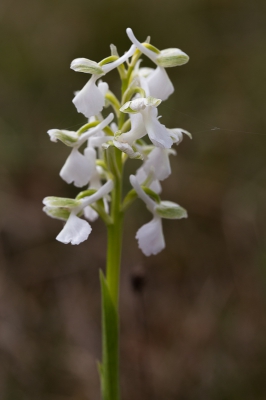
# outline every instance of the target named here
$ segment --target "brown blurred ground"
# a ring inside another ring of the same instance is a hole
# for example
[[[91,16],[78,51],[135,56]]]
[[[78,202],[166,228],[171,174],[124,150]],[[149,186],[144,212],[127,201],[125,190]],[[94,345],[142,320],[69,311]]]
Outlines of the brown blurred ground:
[[[101,221],[95,223],[89,241],[79,246],[65,246],[54,240],[61,227],[60,222],[47,218],[41,211],[41,199],[47,195],[74,196],[77,191],[60,180],[58,173],[68,153],[64,145],[50,143],[46,131],[51,128],[74,129],[85,121],[71,103],[73,91],[82,88],[87,78],[70,70],[69,65],[73,58],[84,56],[98,61],[109,53],[109,43],[115,43],[121,54],[130,46],[124,29],[129,25],[142,40],[149,34],[157,48],[179,47],[190,55],[191,61],[185,66],[169,71],[177,90],[161,108],[163,122],[169,127],[181,127],[193,132],[193,142],[185,138],[172,162],[173,175],[164,183],[164,198],[178,202],[188,210],[190,219],[182,221],[163,221],[167,247],[159,256],[147,258],[141,255],[134,238],[135,232],[149,217],[141,203],[136,204],[126,218],[121,295],[121,352],[123,400],[254,400],[266,399],[265,371],[266,363],[265,275],[266,129],[265,95],[266,91],[266,5],[264,1],[195,0],[133,1],[2,0],[0,4],[0,138],[1,219],[0,272],[0,399],[8,400],[99,400],[99,384],[95,362],[100,356],[100,301],[98,269],[104,268],[105,230]],[[147,282],[143,294],[134,293],[130,284],[133,274],[145,273]],[[116,76],[113,72],[108,81],[116,86]]]

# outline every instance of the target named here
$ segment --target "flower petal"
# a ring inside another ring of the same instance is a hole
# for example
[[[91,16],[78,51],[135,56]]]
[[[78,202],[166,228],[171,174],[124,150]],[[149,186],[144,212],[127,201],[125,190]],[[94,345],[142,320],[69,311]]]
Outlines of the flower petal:
[[[81,187],[85,185],[89,182],[91,174],[92,174],[90,161],[75,148],[71,152],[60,172],[60,177],[64,180],[69,184],[73,182],[76,187]]]
[[[130,131],[123,133],[119,136],[114,137],[116,140],[122,143],[127,143],[130,145],[132,145],[134,141],[141,138],[146,135],[146,130],[143,121],[142,115],[138,113],[139,114],[130,114],[131,127]]]
[[[159,66],[147,76],[146,81],[148,85],[150,94],[150,96],[161,99],[162,100],[166,100],[174,91],[174,87],[170,79],[169,78],[167,73],[164,68],[163,68]]]
[[[77,110],[88,118],[101,112],[103,108],[105,103],[105,99],[103,94],[100,89],[96,86],[95,82],[99,77],[99,75],[92,75],[91,79],[87,83],[76,95],[73,100],[74,105],[76,106]]]
[[[165,242],[162,229],[162,223],[161,218],[155,216],[150,222],[144,225],[137,231],[136,238],[137,238],[139,247],[146,256],[150,256],[152,254],[156,255],[162,250],[163,250],[165,246]]]
[[[148,107],[143,111],[141,112],[148,135],[153,144],[158,147],[165,148],[169,148],[172,146],[173,142],[171,138],[170,134],[165,126],[166,125],[161,124],[157,118],[157,112],[158,114],[157,108],[152,107]]]
[[[56,239],[61,242],[66,244],[69,243],[75,245],[79,244],[87,239],[92,229],[88,222],[79,218],[73,213],[71,213],[64,227],[61,232],[57,235]]]
[[[86,206],[83,211],[84,213],[85,218],[90,221],[92,222],[96,220],[98,218],[98,214],[92,207],[88,206]]]
[[[171,173],[171,168],[169,160],[169,150],[164,149],[156,147],[149,154],[147,159],[143,165],[143,168],[146,172],[148,174],[152,171],[153,171],[155,178],[156,178],[161,181],[166,179]]]

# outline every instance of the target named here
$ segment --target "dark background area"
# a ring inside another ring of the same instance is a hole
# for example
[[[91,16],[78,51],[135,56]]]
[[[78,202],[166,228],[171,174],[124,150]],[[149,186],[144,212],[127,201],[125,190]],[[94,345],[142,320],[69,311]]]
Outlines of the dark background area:
[[[141,202],[135,203],[125,220],[121,299],[121,375],[123,400],[251,400],[264,400],[266,396],[265,374],[266,362],[265,275],[266,129],[265,95],[266,91],[266,5],[265,1],[193,0],[136,1],[78,0],[2,0],[0,4],[0,181],[0,399],[8,400],[99,400],[99,382],[96,367],[101,351],[99,268],[104,268],[106,239],[105,228],[101,221],[95,222],[89,240],[78,246],[64,245],[54,240],[62,226],[61,222],[48,218],[42,211],[42,199],[49,195],[68,197],[75,196],[77,190],[63,182],[58,174],[69,152],[65,145],[51,143],[46,132],[52,128],[75,129],[85,122],[72,103],[73,93],[86,83],[87,76],[70,71],[69,65],[73,58],[84,57],[97,61],[109,55],[109,43],[115,43],[121,55],[131,44],[124,32],[129,25],[141,41],[151,34],[152,43],[159,48],[179,47],[190,56],[190,62],[184,66],[168,70],[176,91],[159,109],[166,127],[181,127],[193,133],[193,141],[185,138],[172,160],[172,175],[163,184],[163,198],[177,202],[188,210],[189,219],[179,221],[163,221],[167,248],[157,256],[145,257],[136,246],[135,231],[151,218]],[[131,282],[135,275],[145,276],[146,284],[142,293],[133,292]],[[111,87],[118,91],[118,76],[114,71],[106,77]]]

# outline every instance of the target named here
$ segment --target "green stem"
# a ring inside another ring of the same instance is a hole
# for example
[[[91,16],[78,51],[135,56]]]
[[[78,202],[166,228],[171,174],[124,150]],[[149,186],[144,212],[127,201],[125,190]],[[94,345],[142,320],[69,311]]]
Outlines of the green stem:
[[[123,219],[124,213],[122,209],[122,177],[123,171],[122,152],[113,146],[110,146],[106,151],[105,156],[105,160],[109,170],[113,177],[114,187],[112,192],[111,211],[111,219],[112,223],[107,224],[107,249],[106,272],[106,279],[101,273],[102,301],[102,363],[99,367],[101,377],[102,395],[102,400],[120,400],[119,379],[119,293],[120,271],[122,243],[122,237]],[[119,66],[124,69],[120,73],[122,80],[122,99],[125,92],[128,88],[128,84],[132,70],[130,70],[126,75],[124,66]],[[118,128],[121,129],[125,120],[125,113],[118,113]]]
[[[113,300],[115,307],[118,308],[119,288],[120,265],[121,261],[122,236],[123,214],[120,209],[121,199],[121,178],[117,178],[119,179],[115,179],[115,186],[112,193],[112,209],[111,216],[113,221],[114,222],[107,227],[108,234],[107,257],[106,276],[111,296]]]
[[[120,396],[119,383],[119,293],[120,271],[122,243],[122,238],[123,212],[121,206],[122,182],[122,171],[123,167],[122,160],[122,154],[118,149],[112,146],[107,151],[107,158],[108,164],[113,176],[114,188],[112,192],[111,211],[111,217],[112,223],[107,225],[107,241],[106,279],[101,278],[102,292],[102,347],[103,351],[102,364],[100,369],[102,385],[102,400],[119,400]]]

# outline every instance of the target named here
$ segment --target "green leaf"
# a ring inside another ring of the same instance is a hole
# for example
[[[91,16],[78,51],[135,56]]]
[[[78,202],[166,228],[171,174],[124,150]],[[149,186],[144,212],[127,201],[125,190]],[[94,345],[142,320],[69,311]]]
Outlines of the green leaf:
[[[119,388],[118,365],[118,334],[119,336],[118,327],[118,314],[110,294],[108,285],[102,271],[100,271],[100,276],[102,295],[102,315],[103,351],[101,368],[100,369],[102,378],[101,381],[102,396],[103,400],[119,400]]]
[[[176,219],[187,218],[187,211],[179,205],[175,203],[168,201],[161,201],[160,204],[155,207],[155,211],[157,215],[163,218],[170,219]]]

